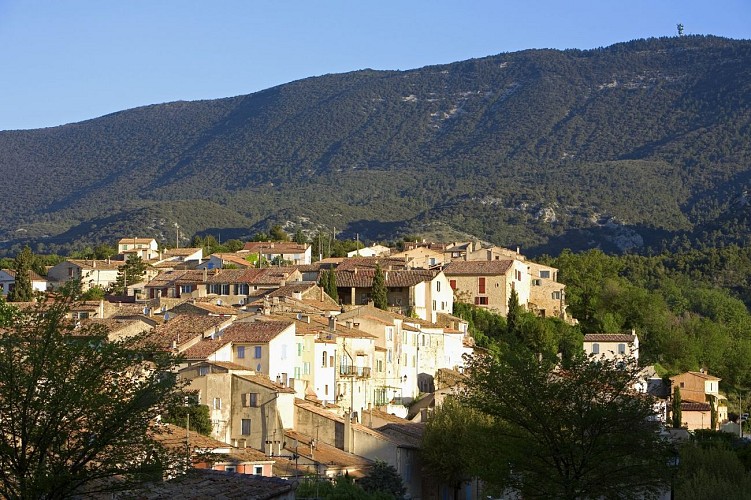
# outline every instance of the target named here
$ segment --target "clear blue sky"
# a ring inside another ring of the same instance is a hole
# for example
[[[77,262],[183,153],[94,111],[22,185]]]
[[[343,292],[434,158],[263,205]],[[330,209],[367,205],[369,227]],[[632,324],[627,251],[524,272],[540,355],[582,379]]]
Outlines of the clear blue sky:
[[[181,100],[207,99],[246,94],[306,77],[364,69],[408,69],[531,48],[592,48],[640,38],[676,35],[676,23],[683,23],[686,34],[710,34],[734,38],[751,38],[751,0],[499,0],[465,1],[421,0],[331,0],[0,0],[0,130],[35,128],[75,122],[142,105]]]

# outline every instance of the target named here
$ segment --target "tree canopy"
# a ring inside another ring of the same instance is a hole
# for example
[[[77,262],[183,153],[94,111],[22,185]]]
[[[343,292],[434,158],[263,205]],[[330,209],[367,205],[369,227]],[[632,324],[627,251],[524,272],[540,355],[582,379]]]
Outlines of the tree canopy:
[[[126,487],[133,481],[161,478],[165,468],[175,463],[154,437],[161,431],[155,423],[158,416],[182,397],[173,371],[178,361],[171,355],[144,345],[139,337],[117,342],[108,342],[106,329],[100,325],[79,325],[65,318],[76,296],[71,282],[54,303],[39,303],[33,308],[16,311],[0,330],[0,496],[11,499],[67,498],[77,491],[104,491]]]
[[[371,297],[373,301],[373,305],[377,308],[384,310],[388,309],[388,300],[387,289],[385,285],[385,280],[383,272],[379,264],[376,264],[376,266],[372,283],[371,293]]]
[[[528,349],[505,350],[501,355],[483,354],[473,357],[468,368],[467,391],[463,403],[492,419],[494,423],[494,467],[479,471],[480,478],[499,488],[511,487],[521,492],[525,498],[640,498],[647,491],[657,492],[665,485],[670,447],[659,437],[652,397],[632,391],[638,369],[620,365],[614,361],[596,360],[580,356],[572,359],[566,368],[538,356]],[[489,444],[481,440],[467,445],[483,448]]]

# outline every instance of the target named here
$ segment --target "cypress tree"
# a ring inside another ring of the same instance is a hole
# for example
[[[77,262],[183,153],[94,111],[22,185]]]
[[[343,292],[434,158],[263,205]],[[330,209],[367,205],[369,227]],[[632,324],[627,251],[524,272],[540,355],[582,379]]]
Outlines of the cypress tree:
[[[681,428],[682,424],[681,399],[680,388],[676,387],[673,395],[672,408],[672,423],[674,428]]]
[[[373,300],[374,306],[385,311],[388,307],[387,290],[385,284],[385,279],[379,264],[377,263],[372,284],[371,295]]]
[[[34,258],[30,249],[27,245],[15,258],[14,264],[15,276],[15,280],[14,287],[8,295],[8,300],[14,302],[30,302],[33,298],[33,290],[30,276],[30,272]]]
[[[329,296],[333,299],[338,302],[338,294],[336,280],[336,275],[334,269],[329,269],[327,277],[327,285],[328,289],[326,290]]]
[[[506,320],[507,326],[507,334],[511,337],[516,337],[520,339],[519,324],[521,313],[521,307],[518,300],[518,295],[515,289],[512,287],[508,302],[508,308]]]

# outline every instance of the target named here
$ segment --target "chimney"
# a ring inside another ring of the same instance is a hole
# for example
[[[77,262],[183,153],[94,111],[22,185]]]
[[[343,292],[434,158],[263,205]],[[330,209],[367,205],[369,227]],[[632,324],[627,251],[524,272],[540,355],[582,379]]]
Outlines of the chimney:
[[[329,317],[329,331],[334,332],[336,331],[336,318],[332,316],[333,317]]]
[[[206,282],[208,277],[208,267],[205,267],[204,270],[203,277],[203,281]]]
[[[357,275],[357,268],[355,267],[353,271],[354,275]]]

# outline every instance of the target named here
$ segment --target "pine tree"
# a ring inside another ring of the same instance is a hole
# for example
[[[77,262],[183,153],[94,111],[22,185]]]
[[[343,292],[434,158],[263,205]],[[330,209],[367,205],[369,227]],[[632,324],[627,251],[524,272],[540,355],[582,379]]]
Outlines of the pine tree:
[[[676,387],[673,395],[672,408],[672,423],[674,428],[681,428],[682,424],[681,397],[680,388]]]
[[[14,286],[8,295],[8,300],[12,302],[28,302],[32,300],[34,294],[30,276],[30,272],[33,262],[34,257],[30,249],[27,245],[16,257],[14,262],[15,278]]]
[[[372,299],[375,307],[384,310],[388,309],[387,287],[386,289],[384,275],[378,263],[376,267],[373,279],[371,293]]]
[[[132,255],[119,269],[115,284],[112,287],[111,292],[116,295],[127,294],[127,285],[132,285],[143,281],[147,266],[143,261],[140,256]]]

